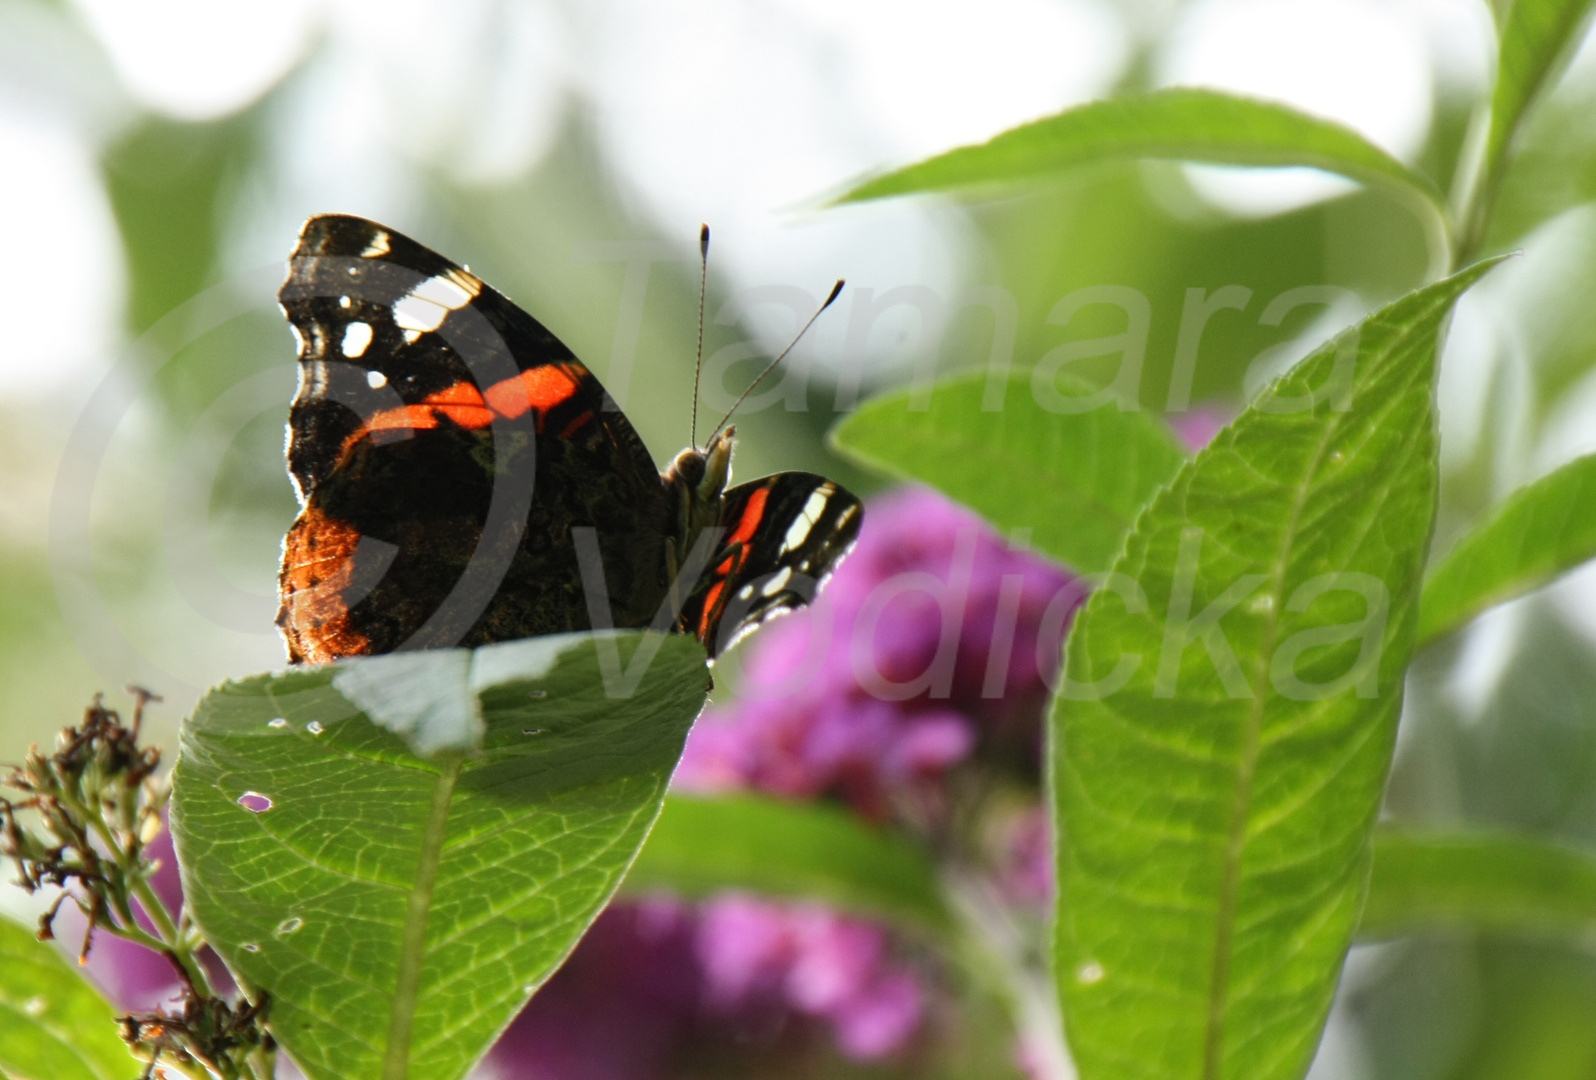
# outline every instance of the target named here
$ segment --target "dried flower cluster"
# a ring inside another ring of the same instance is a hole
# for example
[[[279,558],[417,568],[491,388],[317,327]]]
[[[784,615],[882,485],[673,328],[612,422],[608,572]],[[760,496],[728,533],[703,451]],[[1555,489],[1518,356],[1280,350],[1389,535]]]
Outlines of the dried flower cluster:
[[[168,775],[158,775],[160,750],[138,745],[144,707],[156,697],[134,688],[136,704],[129,726],[97,696],[80,725],[62,730],[52,756],[31,748],[23,764],[10,770],[0,785],[20,794],[18,799],[0,798],[0,854],[16,863],[18,883],[30,893],[48,887],[62,890],[39,921],[39,939],[51,940],[62,905],[71,900],[86,919],[79,959],[84,964],[100,931],[143,947],[151,961],[158,954],[177,974],[180,990],[178,1009],[123,1016],[120,1032],[136,1056],[147,1062],[146,1079],[159,1067],[168,1074],[226,1080],[264,1080],[272,1075],[276,1045],[264,1025],[267,1000],[230,1002],[215,993],[198,955],[204,942],[184,917],[174,918],[152,884],[162,865],[151,848],[164,839],[164,811],[170,791]]]

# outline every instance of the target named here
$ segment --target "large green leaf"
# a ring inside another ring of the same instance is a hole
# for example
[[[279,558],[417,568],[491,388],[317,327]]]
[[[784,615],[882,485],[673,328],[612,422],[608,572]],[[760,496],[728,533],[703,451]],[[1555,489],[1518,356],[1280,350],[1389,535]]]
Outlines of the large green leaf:
[[[1593,9],[1593,0],[1512,0],[1500,33],[1497,79],[1493,94],[1490,128],[1486,152],[1486,175],[1496,174],[1525,116],[1538,95],[1571,54]]]
[[[33,932],[0,915],[0,1073],[21,1080],[129,1080],[142,1069],[117,1034],[116,1014],[111,1007],[52,946],[38,941]]]
[[[1488,608],[1538,588],[1560,574],[1596,556],[1596,455],[1587,455],[1514,492],[1486,522],[1460,540],[1430,573],[1423,592],[1418,640],[1423,643],[1459,627]]]
[[[1051,727],[1051,763],[1060,841],[1056,965],[1070,1043],[1082,1076],[1268,1080],[1301,1076],[1312,1055],[1357,917],[1416,624],[1420,573],[1436,506],[1436,439],[1432,400],[1438,332],[1453,301],[1488,268],[1482,265],[1399,300],[1324,347],[1271,387],[1162,491],[1139,520],[1111,577],[1076,618]]]
[[[828,806],[740,795],[712,798],[672,796],[629,875],[625,887],[634,894],[662,890],[694,898],[722,890],[743,890],[781,899],[817,901],[860,914],[910,922],[925,930],[946,929],[950,916],[941,901],[935,868],[925,852],[905,838],[866,825],[847,812]]]
[[[938,380],[923,399],[915,389],[890,393],[872,399],[833,430],[832,440],[841,451],[872,468],[931,485],[976,510],[1002,530],[1029,529],[1031,545],[1085,573],[1105,570],[1113,561],[1134,518],[1156,489],[1174,475],[1186,457],[1166,427],[1145,413],[1106,406],[1084,411],[1056,411],[1042,407],[1029,372],[993,377],[977,371]]]
[[[655,819],[690,723],[702,706],[708,681],[703,650],[691,637],[623,633],[537,638],[468,650],[402,654],[227,683],[209,693],[183,727],[172,822],[189,905],[208,939],[249,988],[270,992],[272,1030],[309,1077],[449,1080],[462,1076],[571,949],[614,891]],[[410,747],[418,739],[433,747],[477,743],[421,758]]]
[[[1357,934],[1364,939],[1377,939],[1418,930],[1451,927],[1534,935],[1555,935],[1586,940],[1596,933],[1596,855],[1537,838],[1481,833],[1428,833],[1383,827],[1375,833],[1370,887]]]
[[[1102,159],[1155,158],[1247,166],[1307,166],[1418,195],[1434,209],[1445,202],[1433,183],[1347,127],[1276,103],[1203,89],[1172,88],[1134,96],[1088,103],[1001,133],[985,144],[959,148],[859,184],[836,200],[842,202],[1035,178]]]

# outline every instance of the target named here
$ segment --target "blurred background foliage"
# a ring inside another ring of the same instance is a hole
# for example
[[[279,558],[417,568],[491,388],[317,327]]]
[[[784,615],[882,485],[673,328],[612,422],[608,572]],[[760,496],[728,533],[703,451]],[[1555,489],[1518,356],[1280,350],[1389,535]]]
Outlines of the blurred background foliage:
[[[860,311],[894,289],[1000,286],[1018,302],[1013,362],[1022,368],[1061,342],[1120,332],[1120,316],[1099,307],[1060,328],[1046,316],[1073,289],[1130,285],[1152,304],[1141,406],[1163,410],[1187,291],[1240,284],[1253,292],[1245,312],[1219,311],[1203,335],[1192,395],[1196,406],[1228,416],[1256,384],[1254,357],[1279,345],[1294,353],[1421,282],[1428,258],[1420,225],[1388,197],[1295,174],[1251,176],[1165,164],[1100,165],[995,201],[903,200],[823,212],[814,208],[848,181],[1093,97],[1188,80],[1276,96],[1350,123],[1446,185],[1491,70],[1491,11],[1477,0],[1011,0],[984,6],[888,2],[657,5],[549,0],[239,3],[0,0],[0,744],[0,761],[52,736],[95,693],[136,681],[164,695],[153,737],[172,748],[177,722],[207,684],[283,663],[272,621],[279,538],[297,509],[282,466],[282,426],[294,382],[292,341],[273,299],[302,218],[332,209],[373,215],[472,267],[547,324],[604,378],[625,329],[627,270],[594,242],[654,242],[674,253],[651,269],[625,407],[660,461],[686,442],[697,300],[696,224],[716,226],[705,355],[751,340],[712,402],[735,390],[792,328],[793,316],[768,304],[716,321],[726,303],[774,285],[818,298],[837,275],[853,286],[798,355],[782,394],[739,418],[739,474],[812,467],[871,489],[823,448],[840,372],[870,388],[900,383],[928,351],[942,372],[985,363],[998,325],[987,308],[963,307],[937,335],[901,305],[870,325]],[[1444,480],[1438,551],[1505,493],[1596,444],[1596,48],[1587,43],[1535,117],[1503,189],[1487,248],[1525,254],[1466,299],[1454,321],[1442,386]],[[1517,828],[1596,847],[1596,576],[1585,572],[1491,614],[1417,663],[1388,808],[1403,820]],[[1433,935],[1354,950],[1316,1077],[1570,1078],[1596,1075],[1596,956],[1566,945]],[[1297,310],[1281,327],[1258,324],[1263,304],[1299,285],[1337,285],[1356,301]]]

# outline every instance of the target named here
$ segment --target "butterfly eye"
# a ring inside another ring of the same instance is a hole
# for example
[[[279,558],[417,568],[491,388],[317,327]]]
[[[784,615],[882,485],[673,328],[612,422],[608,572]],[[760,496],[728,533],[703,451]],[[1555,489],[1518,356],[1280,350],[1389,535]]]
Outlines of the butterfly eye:
[[[691,489],[696,489],[704,478],[706,466],[704,456],[693,449],[687,449],[679,453],[673,465],[674,473]]]

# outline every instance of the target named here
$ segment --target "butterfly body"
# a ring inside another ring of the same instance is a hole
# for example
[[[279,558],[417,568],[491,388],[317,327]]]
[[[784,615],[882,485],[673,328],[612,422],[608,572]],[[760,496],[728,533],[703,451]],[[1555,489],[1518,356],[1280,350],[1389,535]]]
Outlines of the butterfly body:
[[[546,328],[469,272],[385,226],[354,217],[323,214],[305,223],[279,298],[299,340],[300,387],[290,414],[288,460],[303,509],[285,539],[278,618],[292,662],[325,662],[352,655],[495,641],[604,626],[670,629],[697,634],[713,656],[767,615],[805,603],[855,538],[863,512],[857,499],[830,480],[807,473],[783,473],[729,489],[732,429],[680,453],[662,475],[635,431],[589,370]]]

